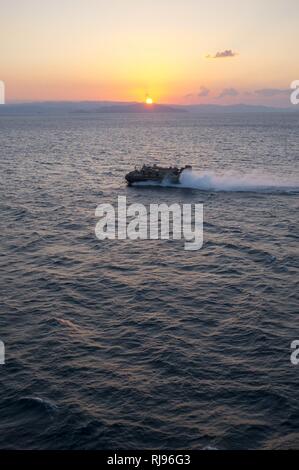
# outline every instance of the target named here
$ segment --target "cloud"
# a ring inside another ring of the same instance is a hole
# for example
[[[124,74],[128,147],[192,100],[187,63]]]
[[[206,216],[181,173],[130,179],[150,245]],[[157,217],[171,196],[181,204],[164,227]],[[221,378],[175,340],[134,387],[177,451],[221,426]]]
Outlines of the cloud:
[[[184,96],[185,99],[188,99],[200,97],[206,97],[210,94],[210,90],[204,86],[201,86],[200,89],[201,90],[197,93],[189,93]]]
[[[255,93],[261,96],[266,97],[272,97],[280,95],[290,94],[290,90],[288,89],[280,89],[270,88],[267,88],[263,89],[255,90]]]
[[[207,59],[212,59],[227,58],[231,58],[236,56],[238,54],[230,50],[223,50],[225,51],[218,52],[214,55],[213,56],[209,55],[206,56]]]
[[[209,95],[210,91],[209,89],[204,86],[202,86],[201,85],[200,90],[197,96],[200,97],[205,97]]]
[[[236,89],[232,88],[227,88],[223,90],[218,97],[218,98],[222,98],[227,96],[232,97],[238,96],[239,94],[239,93]]]

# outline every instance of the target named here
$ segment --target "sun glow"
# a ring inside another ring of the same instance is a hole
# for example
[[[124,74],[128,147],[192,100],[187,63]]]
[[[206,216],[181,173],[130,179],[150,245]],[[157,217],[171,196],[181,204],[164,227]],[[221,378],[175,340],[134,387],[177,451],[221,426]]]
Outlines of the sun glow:
[[[145,101],[146,104],[149,105],[153,104],[153,99],[151,97],[147,97]]]

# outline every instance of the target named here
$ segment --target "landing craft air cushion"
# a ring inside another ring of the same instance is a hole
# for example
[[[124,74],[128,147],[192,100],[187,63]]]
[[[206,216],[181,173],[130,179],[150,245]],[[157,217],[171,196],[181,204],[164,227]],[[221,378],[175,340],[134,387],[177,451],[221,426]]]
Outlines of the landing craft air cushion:
[[[155,165],[152,166],[148,165],[143,165],[140,169],[135,167],[136,169],[126,174],[125,178],[129,186],[135,183],[149,183],[153,182],[157,183],[168,182],[172,184],[180,184],[180,176],[184,170],[192,170],[192,167],[189,165],[180,168],[176,167],[162,167]]]

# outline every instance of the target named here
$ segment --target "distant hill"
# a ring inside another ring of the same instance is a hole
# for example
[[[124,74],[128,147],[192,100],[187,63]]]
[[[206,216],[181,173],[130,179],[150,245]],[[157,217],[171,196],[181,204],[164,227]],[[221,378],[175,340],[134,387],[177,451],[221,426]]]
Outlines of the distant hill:
[[[299,112],[299,106],[291,106],[288,108],[280,108],[242,104],[232,105],[198,104],[200,105],[175,105],[157,104],[147,105],[143,103],[131,102],[91,101],[71,102],[57,101],[59,102],[39,102],[17,103],[0,105],[0,114],[13,113],[23,114],[32,113],[44,114],[63,113],[99,113],[103,114],[118,113],[170,113],[187,112],[199,114],[241,113],[280,112]]]
[[[184,107],[192,112],[205,114],[208,113],[245,113],[268,112],[288,112],[299,111],[299,107],[294,106],[287,108],[281,108],[265,106],[257,105],[238,104],[234,105],[225,105],[203,104],[198,105],[189,105]]]
[[[31,103],[20,103],[8,104],[0,106],[0,112],[19,113],[54,113],[58,112],[77,113],[155,113],[165,113],[186,112],[187,110],[183,107],[173,105],[153,104],[149,106],[143,103],[111,102],[33,102]]]
[[[108,113],[151,113],[156,112],[160,113],[179,112],[187,112],[186,108],[173,106],[158,104],[147,105],[143,103],[130,103],[128,104],[112,104],[104,106],[99,106],[91,110],[87,110],[84,112]],[[78,109],[77,112],[81,112]]]

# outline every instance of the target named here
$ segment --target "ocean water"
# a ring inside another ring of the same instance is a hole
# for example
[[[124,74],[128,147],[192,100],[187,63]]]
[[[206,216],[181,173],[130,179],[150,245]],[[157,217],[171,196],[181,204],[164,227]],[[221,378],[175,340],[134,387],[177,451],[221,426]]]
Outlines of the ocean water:
[[[1,217],[1,302],[0,337],[6,347],[6,365],[0,365],[0,449],[181,449],[264,449],[299,448],[299,367],[290,363],[290,343],[299,338],[298,310],[299,115],[282,113],[221,115],[165,114],[102,114],[74,113],[10,115],[2,112],[0,119]],[[204,203],[204,245],[200,251],[186,252],[181,240],[131,241],[99,241],[95,236],[95,208],[102,202],[116,203],[118,195],[126,195],[129,203]],[[194,172],[183,175],[181,187],[127,187],[123,177],[135,163],[193,164]]]

